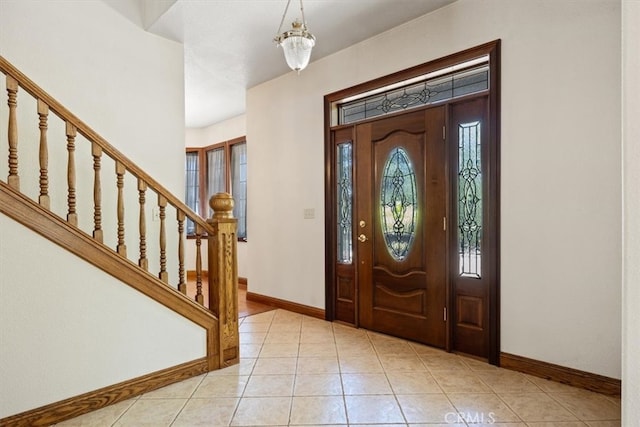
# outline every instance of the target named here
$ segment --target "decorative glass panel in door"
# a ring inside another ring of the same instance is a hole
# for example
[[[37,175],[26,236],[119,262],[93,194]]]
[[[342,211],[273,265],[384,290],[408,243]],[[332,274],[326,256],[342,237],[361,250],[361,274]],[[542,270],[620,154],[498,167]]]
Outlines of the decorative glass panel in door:
[[[353,157],[352,142],[346,142],[337,145],[336,173],[337,177],[336,193],[337,199],[337,262],[343,264],[351,264],[353,257],[353,240],[352,235],[353,225],[352,206],[353,184],[352,167]]]
[[[405,150],[401,147],[397,147],[390,152],[382,173],[382,181],[380,198],[381,202],[380,210],[382,230],[389,254],[397,261],[401,261],[405,259],[414,241],[417,210],[417,199],[415,173]]]

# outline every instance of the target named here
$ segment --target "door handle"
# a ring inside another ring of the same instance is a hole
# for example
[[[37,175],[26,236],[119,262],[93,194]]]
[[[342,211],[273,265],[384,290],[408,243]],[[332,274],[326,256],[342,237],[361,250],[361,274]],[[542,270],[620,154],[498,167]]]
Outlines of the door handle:
[[[361,242],[365,242],[369,239],[363,234],[361,234],[358,236],[358,240]]]

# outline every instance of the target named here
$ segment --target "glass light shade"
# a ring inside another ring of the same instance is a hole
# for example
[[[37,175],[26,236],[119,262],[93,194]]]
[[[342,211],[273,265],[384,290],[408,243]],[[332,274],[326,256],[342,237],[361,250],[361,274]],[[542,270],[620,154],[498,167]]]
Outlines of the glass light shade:
[[[315,38],[312,34],[308,32],[305,26],[296,21],[292,24],[293,28],[277,37],[276,41],[283,49],[286,61],[289,67],[294,70],[299,71],[303,69],[308,65],[310,58],[312,49],[315,44]]]

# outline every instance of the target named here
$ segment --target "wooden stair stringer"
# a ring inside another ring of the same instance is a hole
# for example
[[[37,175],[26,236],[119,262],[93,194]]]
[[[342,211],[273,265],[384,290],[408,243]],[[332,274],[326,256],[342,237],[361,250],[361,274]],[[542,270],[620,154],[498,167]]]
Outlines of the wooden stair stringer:
[[[218,319],[213,312],[193,301],[177,290],[170,287],[129,260],[124,258],[111,249],[101,243],[97,242],[90,236],[12,188],[4,182],[0,181],[0,212],[112,276],[176,313],[202,327],[207,331],[208,351],[212,350],[211,345],[215,338],[209,335],[218,328]]]

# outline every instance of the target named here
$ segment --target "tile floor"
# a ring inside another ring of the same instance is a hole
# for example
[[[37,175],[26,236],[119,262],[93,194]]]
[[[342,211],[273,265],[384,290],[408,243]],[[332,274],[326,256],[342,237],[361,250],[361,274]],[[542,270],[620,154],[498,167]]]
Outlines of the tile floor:
[[[59,426],[288,426],[439,426],[476,426],[496,424],[502,427],[520,426],[559,427],[589,426],[593,427],[620,426],[620,400],[491,366],[477,361],[399,339],[335,324],[281,310],[273,310],[240,319],[241,364],[184,381],[59,424]]]

